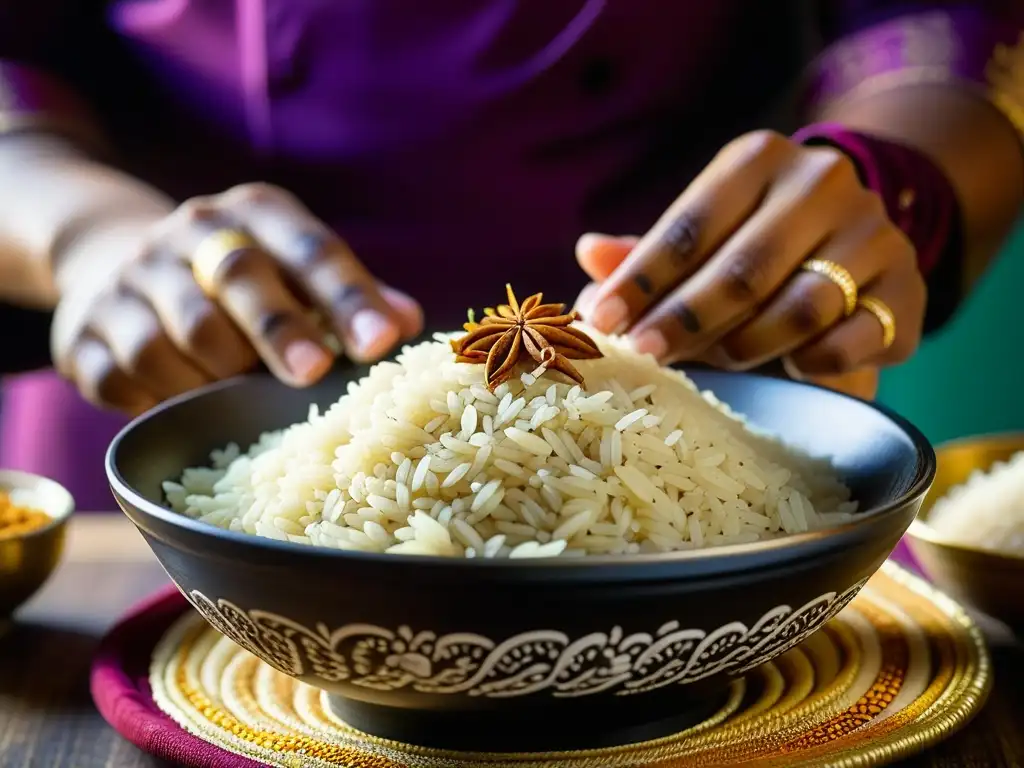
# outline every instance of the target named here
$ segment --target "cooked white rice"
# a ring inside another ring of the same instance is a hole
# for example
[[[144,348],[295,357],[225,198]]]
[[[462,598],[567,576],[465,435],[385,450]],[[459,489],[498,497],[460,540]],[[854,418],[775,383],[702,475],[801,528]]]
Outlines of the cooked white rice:
[[[1006,462],[997,462],[987,471],[974,471],[965,483],[952,489],[935,503],[928,517],[928,524],[943,538],[969,545],[1024,556],[1024,452],[1019,452]]]
[[[276,539],[347,550],[464,557],[540,557],[663,552],[754,541],[808,530],[846,518],[856,507],[828,463],[806,457],[752,431],[709,393],[701,394],[687,377],[634,352],[623,340],[593,334],[606,357],[577,363],[588,388],[553,381],[537,369],[488,392],[482,365],[455,364],[447,336],[404,349],[395,362],[380,363],[323,414],[312,407],[308,421],[265,435],[243,454],[236,444],[212,455],[213,468],[193,468],[163,487],[173,510],[220,527]]]

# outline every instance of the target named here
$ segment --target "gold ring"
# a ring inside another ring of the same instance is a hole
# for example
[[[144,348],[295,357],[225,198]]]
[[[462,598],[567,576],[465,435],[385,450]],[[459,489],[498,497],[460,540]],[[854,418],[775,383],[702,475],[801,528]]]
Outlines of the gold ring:
[[[257,247],[255,240],[242,230],[225,228],[213,232],[200,242],[191,259],[191,265],[196,282],[208,296],[212,296],[216,293],[217,277],[222,264],[232,255],[240,251]]]
[[[832,282],[842,291],[844,299],[844,313],[847,318],[856,310],[858,297],[858,290],[856,282],[850,272],[844,267],[830,260],[815,258],[810,258],[801,265],[803,270],[823,276]]]
[[[896,335],[896,324],[894,314],[888,305],[879,299],[869,296],[865,296],[858,300],[858,305],[875,316],[882,327],[883,335],[883,348],[888,349],[894,343]]]

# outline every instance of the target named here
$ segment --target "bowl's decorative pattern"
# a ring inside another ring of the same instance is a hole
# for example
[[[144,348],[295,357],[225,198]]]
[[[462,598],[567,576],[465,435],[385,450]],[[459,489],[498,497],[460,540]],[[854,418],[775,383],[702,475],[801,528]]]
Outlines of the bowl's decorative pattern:
[[[741,674],[794,647],[840,612],[858,593],[866,579],[840,593],[828,592],[794,610],[786,604],[771,609],[750,627],[736,620],[711,631],[683,628],[678,621],[669,621],[653,633],[628,633],[617,625],[607,632],[594,632],[575,639],[556,629],[540,629],[519,633],[500,642],[474,633],[439,634],[428,630],[415,631],[406,625],[393,630],[370,624],[348,624],[334,631],[321,622],[313,629],[271,612],[242,609],[226,599],[213,600],[196,590],[187,595],[200,614],[224,635],[288,676],[312,676],[333,683],[343,682],[383,692],[408,688],[427,694],[462,694],[495,698],[519,697],[544,691],[555,697],[579,697],[608,691],[620,696],[642,693],[669,685],[691,683],[722,673]]]
[[[842,609],[884,559],[911,522],[934,475],[934,455],[923,434],[882,408],[783,379],[694,371],[694,381],[765,431],[814,456],[829,456],[866,512],[852,522],[775,541],[667,555],[592,559],[588,562],[516,561],[494,563],[327,550],[220,529],[166,510],[160,485],[229,440],[248,444],[263,432],[305,419],[311,402],[327,407],[358,372],[348,370],[310,390],[294,390],[264,376],[217,384],[157,407],[124,430],[107,451],[107,470],[114,493],[174,581],[211,625],[278,671],[324,690],[330,707],[349,724],[377,737],[444,749],[553,751],[590,748],[654,738],[703,719],[728,686],[729,680],[796,646]],[[339,593],[337,583],[361,586]]]

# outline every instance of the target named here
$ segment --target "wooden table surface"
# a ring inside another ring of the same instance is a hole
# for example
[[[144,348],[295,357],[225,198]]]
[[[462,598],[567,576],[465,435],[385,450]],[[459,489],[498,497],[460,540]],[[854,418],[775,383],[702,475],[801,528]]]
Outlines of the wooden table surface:
[[[134,528],[120,515],[79,516],[70,526],[68,548],[62,565],[44,589],[18,613],[14,623],[0,639],[0,768],[150,768],[167,765],[148,756],[118,736],[97,713],[87,692],[90,658],[103,632],[130,606],[167,582],[167,578]],[[951,739],[903,765],[915,768],[1017,768],[1024,765],[1024,644],[997,625],[984,625],[991,643],[997,683],[985,710],[969,725]]]

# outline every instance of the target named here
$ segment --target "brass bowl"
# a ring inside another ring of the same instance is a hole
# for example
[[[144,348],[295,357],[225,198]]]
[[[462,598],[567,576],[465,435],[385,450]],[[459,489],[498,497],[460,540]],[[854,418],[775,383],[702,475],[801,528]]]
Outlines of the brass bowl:
[[[942,444],[936,448],[938,467],[935,481],[916,520],[911,525],[907,534],[908,547],[936,585],[960,601],[1017,629],[1024,627],[1024,557],[992,551],[945,539],[928,524],[928,517],[935,502],[956,486],[964,483],[975,470],[987,470],[996,462],[1008,460],[1016,453],[1024,450],[1024,433],[969,437]]]
[[[71,495],[64,487],[52,480],[33,474],[11,470],[0,470],[0,491],[22,491],[27,504],[46,513],[52,521],[41,528],[8,538],[0,538],[0,622],[9,616],[24,603],[46,582],[58,563],[64,547],[66,524],[74,509],[74,502]]]

